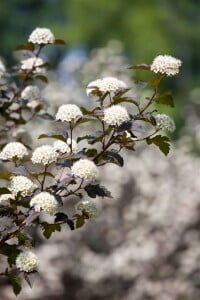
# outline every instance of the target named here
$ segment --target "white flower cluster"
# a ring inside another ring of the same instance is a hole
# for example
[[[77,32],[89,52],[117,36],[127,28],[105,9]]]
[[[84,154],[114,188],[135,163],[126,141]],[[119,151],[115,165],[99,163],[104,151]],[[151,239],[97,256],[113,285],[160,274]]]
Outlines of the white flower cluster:
[[[4,146],[4,147],[0,153],[0,159],[3,160],[11,160],[15,158],[21,159],[25,156],[28,155],[28,151],[27,149],[22,143],[18,142],[11,142]]]
[[[54,196],[47,192],[40,192],[40,193],[36,195],[31,199],[30,204],[31,207],[34,207],[35,211],[38,212],[43,211],[51,215],[55,214],[57,210],[58,204]]]
[[[38,27],[31,33],[29,37],[28,42],[30,42],[34,44],[53,44],[55,42],[55,38],[53,34],[50,29],[46,28],[40,28]]]
[[[29,250],[25,250],[27,251],[22,252],[17,256],[16,261],[16,266],[20,271],[25,272],[32,272],[37,270],[39,265],[38,257],[31,251]]]
[[[39,147],[38,147],[34,150],[32,155],[31,160],[34,164],[41,163],[41,164],[46,165],[51,164],[51,163],[56,161],[58,157],[58,153],[56,151],[53,146],[47,145],[43,145]]]
[[[40,67],[45,64],[44,63],[43,59],[35,57],[31,57],[21,61],[21,69],[25,71],[26,71],[30,72],[29,71],[33,70],[33,73],[41,74],[45,74],[45,70],[44,67]]]
[[[75,119],[82,116],[83,115],[80,109],[77,105],[73,104],[64,104],[60,106],[56,115],[56,120],[61,120],[63,123],[64,121],[69,122],[74,121]]]
[[[106,77],[102,79],[98,79],[89,83],[86,89],[86,94],[89,96],[94,95],[92,94],[96,91],[94,90],[99,90],[101,93],[112,92],[116,93],[117,92],[122,89],[126,89],[127,87],[126,83],[114,77]]]
[[[93,219],[99,216],[99,212],[94,202],[90,200],[85,200],[78,202],[75,208],[79,211],[84,212],[86,213],[89,219]]]
[[[6,70],[4,65],[2,61],[0,59],[0,78],[3,76]]]
[[[78,153],[78,145],[76,141],[72,139],[72,141],[69,137],[66,142],[59,140],[55,141],[53,145],[53,146],[55,150],[56,151],[62,154],[66,153],[69,154],[71,150],[70,146],[70,144],[72,148],[72,152],[76,153],[77,151]]]
[[[3,202],[8,202],[10,200],[14,200],[14,195],[12,194],[7,194],[9,193],[0,195],[0,204],[5,203]]]
[[[38,87],[36,86],[30,85],[28,86],[22,91],[21,96],[24,100],[25,99],[31,101],[38,101],[38,102],[42,100],[41,92],[40,91]]]
[[[105,109],[104,113],[104,117],[103,120],[109,125],[114,125],[112,126],[118,125],[118,126],[125,121],[128,121],[130,118],[126,108],[120,105],[113,105]]]
[[[160,128],[164,130],[168,130],[168,131],[172,132],[174,131],[176,127],[173,119],[167,115],[165,114],[157,114],[155,117],[157,126]]]
[[[9,184],[9,189],[15,197],[19,192],[23,197],[28,196],[32,194],[37,187],[30,179],[24,176],[20,175],[16,176],[14,176],[11,180]]]
[[[71,172],[73,176],[82,178],[83,179],[87,180],[92,181],[96,179],[97,179],[99,172],[97,167],[94,162],[87,159],[81,159],[77,161],[76,161],[72,167]]]
[[[152,63],[150,68],[154,73],[158,73],[165,74],[168,76],[173,76],[179,73],[179,68],[182,64],[181,60],[180,60],[168,55],[160,55],[154,58],[153,63]]]

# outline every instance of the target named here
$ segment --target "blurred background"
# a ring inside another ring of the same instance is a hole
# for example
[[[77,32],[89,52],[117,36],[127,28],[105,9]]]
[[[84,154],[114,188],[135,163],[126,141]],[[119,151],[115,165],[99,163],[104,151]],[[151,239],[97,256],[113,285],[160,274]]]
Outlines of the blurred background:
[[[69,102],[90,106],[93,100],[86,98],[85,88],[90,81],[106,75],[118,77],[134,87],[133,79],[144,78],[142,73],[127,70],[128,66],[140,63],[150,64],[155,56],[162,54],[168,54],[183,60],[180,74],[177,78],[167,79],[162,89],[172,90],[175,100],[175,110],[160,106],[160,111],[170,114],[174,118],[177,129],[172,138],[174,142],[170,155],[166,158],[155,149],[141,144],[135,153],[125,155],[125,168],[110,166],[103,171],[103,182],[113,193],[113,200],[101,200],[102,212],[100,217],[80,230],[72,233],[67,229],[46,243],[38,232],[37,250],[41,261],[41,271],[39,276],[35,278],[32,291],[28,286],[18,297],[19,300],[65,300],[200,300],[200,245],[199,241],[200,217],[200,188],[199,181],[200,159],[200,100],[200,1],[196,0],[125,0],[102,1],[84,0],[12,0],[0,2],[0,15],[1,43],[0,54],[9,68],[15,61],[12,51],[17,45],[25,43],[31,31],[37,27],[49,27],[56,37],[64,39],[67,43],[65,47],[49,47],[45,54],[48,60],[53,66],[49,73],[50,83],[42,88],[45,99],[55,110],[58,105]],[[5,282],[1,282],[0,299],[5,300],[16,299]],[[69,202],[67,207],[74,204]]]

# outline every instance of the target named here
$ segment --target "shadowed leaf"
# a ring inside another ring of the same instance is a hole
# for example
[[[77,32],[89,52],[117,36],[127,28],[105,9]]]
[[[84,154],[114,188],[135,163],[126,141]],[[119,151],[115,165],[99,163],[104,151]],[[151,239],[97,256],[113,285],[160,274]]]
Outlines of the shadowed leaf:
[[[153,144],[157,146],[158,146],[162,153],[163,151],[164,155],[167,155],[168,154],[170,149],[169,138],[166,136],[157,135],[157,136],[151,138],[147,138],[146,141],[148,145]]]

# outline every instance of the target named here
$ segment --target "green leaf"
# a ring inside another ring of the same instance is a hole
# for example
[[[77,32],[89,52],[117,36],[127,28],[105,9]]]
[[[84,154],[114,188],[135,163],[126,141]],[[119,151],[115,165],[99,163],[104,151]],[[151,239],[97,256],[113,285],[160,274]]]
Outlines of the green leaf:
[[[56,39],[54,42],[54,44],[59,45],[66,45],[66,42],[64,40],[60,39]]]
[[[169,92],[165,92],[167,93],[164,93],[156,97],[155,100],[156,103],[161,104],[167,105],[173,107],[174,107],[174,101],[172,96]]]
[[[66,142],[65,137],[62,135],[55,133],[48,133],[46,134],[41,134],[38,138],[38,139],[49,138],[57,139],[62,141]]]
[[[34,44],[32,43],[28,43],[24,45],[20,45],[15,48],[14,51],[19,51],[26,50],[33,51],[34,49]]]
[[[14,292],[16,296],[19,294],[22,288],[21,283],[21,281],[19,277],[15,275],[11,274],[10,275],[9,273],[8,278],[12,286]]]
[[[148,87],[150,87],[154,88],[158,86],[160,82],[165,76],[166,75],[160,74],[158,75],[157,75],[151,79],[148,83]]]
[[[53,232],[58,231],[60,232],[61,231],[61,227],[60,224],[50,224],[47,222],[42,222],[41,225],[44,237],[47,239],[49,239],[51,236]]]
[[[150,65],[146,64],[139,64],[132,66],[127,69],[134,69],[145,70],[150,71]]]
[[[42,75],[37,75],[33,78],[38,79],[45,83],[48,83],[48,80],[46,76]],[[42,65],[42,67],[43,67],[43,66]]]
[[[75,217],[76,215],[76,228],[80,228],[85,224],[85,220],[83,215],[76,214]]]
[[[170,144],[168,142],[170,141],[168,137],[166,136],[157,135],[157,136],[151,138],[147,138],[146,141],[148,145],[153,144],[157,146],[158,146],[161,151],[162,153],[163,151],[164,155],[167,155],[169,152],[170,148]]]

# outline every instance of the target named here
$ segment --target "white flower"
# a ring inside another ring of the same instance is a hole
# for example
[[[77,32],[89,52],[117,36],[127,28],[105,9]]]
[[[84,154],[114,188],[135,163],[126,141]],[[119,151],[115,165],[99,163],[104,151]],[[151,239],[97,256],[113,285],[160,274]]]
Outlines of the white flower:
[[[173,76],[179,73],[179,68],[182,64],[181,60],[180,60],[168,55],[158,55],[153,61],[150,68],[154,73],[158,73],[165,74],[168,76]]]
[[[34,150],[32,155],[31,160],[34,164],[39,163],[44,164],[42,165],[47,165],[51,163],[56,161],[58,157],[58,153],[55,150],[53,146],[48,145],[44,145],[39,147],[38,147]]]
[[[82,113],[80,109],[77,105],[73,104],[65,104],[60,106],[56,115],[56,120],[61,120],[62,122],[66,121],[69,122],[73,121],[77,118],[82,116]]]
[[[107,124],[112,125],[119,125],[125,121],[129,120],[130,118],[128,113],[125,107],[124,107],[120,105],[113,105],[105,109],[104,113],[104,117],[103,119]]]
[[[98,79],[89,83],[86,90],[87,95],[92,95],[95,91],[96,89],[100,91],[101,93],[112,92],[116,93],[117,92],[122,89],[126,89],[127,87],[127,85],[122,81],[114,77],[106,77],[102,79]]]
[[[0,59],[0,78],[3,76],[6,70],[4,65],[2,61]]]
[[[36,86],[30,85],[28,86],[22,91],[21,96],[24,100],[25,99],[31,101],[36,101],[40,102],[42,99],[41,93],[38,87]]]
[[[50,30],[51,29],[45,28],[40,28],[38,27],[31,33],[29,37],[28,42],[30,42],[34,44],[53,44],[55,42],[55,38],[53,34]]]
[[[71,151],[70,145],[72,145],[72,152],[76,153],[77,151],[78,153],[78,146],[75,140],[68,138],[66,142],[59,140],[55,141],[53,145],[54,149],[59,152],[63,154],[65,153],[69,154]]]
[[[96,179],[98,175],[99,172],[97,167],[94,162],[87,159],[81,159],[77,161],[76,161],[72,167],[71,172],[75,177],[79,177],[83,179],[92,181]]]
[[[167,115],[165,114],[157,114],[155,117],[157,126],[162,129],[167,130],[171,132],[173,132],[174,131],[176,127],[173,119]]]
[[[30,206],[33,207],[34,207],[35,211],[38,212],[43,211],[51,215],[55,214],[57,210],[58,204],[54,196],[47,192],[40,192],[40,193],[34,196],[30,201]]]
[[[99,212],[94,202],[90,200],[85,200],[78,202],[75,208],[76,208],[76,210],[86,213],[89,219],[93,219],[99,216]]]
[[[11,142],[4,146],[4,147],[0,153],[0,159],[3,160],[11,160],[15,158],[21,159],[25,156],[28,155],[28,151],[27,149],[22,143],[18,142]]]
[[[15,197],[19,192],[23,197],[28,196],[32,194],[37,187],[30,179],[24,176],[20,175],[16,176],[14,176],[11,180],[9,184],[9,189]]]
[[[0,195],[0,204],[5,203],[3,202],[8,202],[10,200],[14,200],[14,195],[12,194],[7,194],[9,193]]]
[[[22,252],[17,256],[16,261],[16,266],[20,271],[25,272],[32,272],[37,270],[39,265],[38,257],[31,251],[29,250],[25,250],[27,251]]]
[[[40,66],[44,65],[44,61],[40,58],[35,57],[31,57],[26,59],[22,61],[21,62],[21,69],[25,71],[26,71],[30,72],[29,71],[33,70],[33,73],[44,74],[45,74],[45,68]]]

